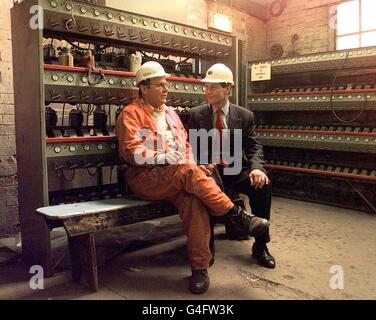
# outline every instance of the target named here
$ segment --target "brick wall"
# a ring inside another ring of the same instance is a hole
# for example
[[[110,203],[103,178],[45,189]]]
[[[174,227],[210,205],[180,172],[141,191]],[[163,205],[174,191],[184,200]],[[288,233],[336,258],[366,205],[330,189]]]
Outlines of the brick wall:
[[[232,17],[233,25],[233,34],[239,39],[246,42],[244,53],[248,60],[254,60],[261,59],[265,58],[267,48],[266,44],[267,30],[267,24],[245,13],[235,10],[228,6],[208,1],[208,11],[215,11]]]
[[[287,6],[282,15],[278,17],[272,17],[266,24],[259,20],[242,12],[236,11],[230,7],[232,1],[226,1],[212,0],[208,2],[208,9],[217,11],[232,16],[234,28],[234,34],[240,39],[246,41],[246,47],[245,52],[248,60],[254,60],[270,58],[269,51],[271,46],[277,43],[282,45],[284,49],[284,57],[291,51],[296,51],[300,54],[307,54],[325,51],[334,50],[335,36],[334,30],[328,27],[331,17],[329,6],[339,1],[335,0],[287,0]],[[269,8],[271,0],[252,0]],[[294,34],[298,35],[299,39],[294,46],[290,43]],[[228,5],[217,4],[224,1]]]
[[[284,57],[290,51],[295,50],[302,54],[307,54],[325,51],[334,50],[334,31],[329,28],[330,13],[328,6],[318,6],[311,0],[287,0],[287,7],[281,16],[272,18],[268,23],[268,37],[267,35],[268,59],[269,57],[269,49],[273,44],[278,43],[282,45],[284,49]],[[299,37],[294,48],[291,44],[291,38],[296,33]],[[330,3],[328,0],[325,4]]]
[[[12,4],[12,0],[2,0],[0,3],[0,235],[11,234],[17,232],[18,218],[18,194],[17,185],[16,150],[14,108],[13,83],[11,45],[10,8]]]

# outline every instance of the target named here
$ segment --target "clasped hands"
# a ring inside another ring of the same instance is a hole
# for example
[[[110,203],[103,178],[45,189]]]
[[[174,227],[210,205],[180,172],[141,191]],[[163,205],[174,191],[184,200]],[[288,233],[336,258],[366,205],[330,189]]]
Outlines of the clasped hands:
[[[155,158],[155,164],[162,165],[168,165],[166,164],[173,165],[179,163],[179,161],[183,160],[185,158],[184,154],[178,151],[170,149],[167,153],[162,153],[158,154]]]

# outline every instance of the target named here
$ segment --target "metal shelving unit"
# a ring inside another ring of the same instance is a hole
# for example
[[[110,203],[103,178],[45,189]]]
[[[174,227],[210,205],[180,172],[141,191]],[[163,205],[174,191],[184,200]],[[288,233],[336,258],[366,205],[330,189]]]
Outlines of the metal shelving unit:
[[[190,71],[182,72],[176,68],[169,79],[170,91],[168,104],[180,111],[183,119],[187,108],[201,104],[205,101],[203,86],[200,80],[200,74],[204,74],[210,65],[217,62],[224,62],[232,68],[236,78],[237,54],[236,39],[230,35],[145,16],[79,0],[25,0],[11,8],[15,94],[19,203],[24,262],[28,265],[42,265],[47,276],[53,273],[55,261],[51,261],[50,231],[43,220],[35,212],[36,208],[63,202],[76,202],[92,199],[121,196],[122,191],[118,187],[119,176],[112,179],[112,170],[118,165],[116,140],[113,123],[106,122],[100,126],[86,125],[50,125],[50,120],[57,116],[49,109],[50,118],[46,119],[46,107],[60,104],[76,106],[75,114],[82,112],[82,104],[96,106],[96,115],[101,116],[106,109],[115,107],[119,110],[137,96],[135,74],[124,65],[118,71],[107,68],[91,69],[77,65],[57,65],[57,61],[44,61],[44,46],[48,39],[87,44],[93,48],[113,47],[128,53],[141,51],[151,53],[143,58],[149,58],[156,54],[191,59]],[[30,26],[30,7],[37,4],[43,9],[44,23],[43,28],[32,30]],[[67,181],[62,180],[65,170],[70,170],[72,178]],[[96,57],[103,62],[106,57],[100,51]],[[232,94],[233,103],[237,101],[237,95]],[[105,172],[111,177],[106,180]]]
[[[274,194],[305,200],[319,202],[372,212],[376,211],[375,165],[376,161],[376,118],[375,114],[376,102],[375,98],[376,88],[376,47],[312,54],[273,60],[248,62],[249,76],[253,66],[268,63],[271,67],[271,80],[250,82],[247,91],[248,108],[256,113],[258,139],[264,145],[267,167],[274,183]]]

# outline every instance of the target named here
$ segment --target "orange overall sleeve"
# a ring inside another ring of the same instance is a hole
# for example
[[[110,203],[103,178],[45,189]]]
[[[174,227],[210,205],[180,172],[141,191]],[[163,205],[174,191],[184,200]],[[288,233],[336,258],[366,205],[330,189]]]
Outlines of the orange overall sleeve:
[[[116,133],[119,144],[119,156],[121,160],[131,165],[142,166],[153,163],[153,160],[158,151],[153,148],[148,148],[149,144],[145,143],[147,137],[140,134],[142,131],[141,123],[140,114],[134,109],[127,106],[120,115],[116,123]],[[145,160],[145,164],[143,164],[135,160],[141,158]],[[153,136],[151,131],[149,129],[149,138]]]

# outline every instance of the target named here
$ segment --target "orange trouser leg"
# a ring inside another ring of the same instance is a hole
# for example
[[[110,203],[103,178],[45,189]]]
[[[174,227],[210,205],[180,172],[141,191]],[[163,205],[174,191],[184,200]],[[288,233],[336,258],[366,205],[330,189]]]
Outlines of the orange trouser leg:
[[[177,196],[182,191],[195,195],[203,202],[205,206],[209,208],[212,214],[221,216],[227,213],[234,205],[225,193],[223,193],[212,178],[206,176],[200,168],[195,164],[183,164],[185,165],[161,166],[157,166],[150,168],[131,168],[132,171],[128,172],[126,178],[130,188],[139,196],[151,200],[159,200],[166,199]]]
[[[209,268],[209,262],[211,258],[211,253],[209,248],[210,234],[210,230],[209,215],[205,206],[201,200],[196,196],[182,191],[174,200],[170,199],[178,209],[180,217],[182,220],[183,225],[187,238],[187,251],[189,259],[191,263],[191,268],[194,270],[201,270]]]
[[[127,172],[127,181],[130,187],[139,197],[149,200],[167,200],[173,203],[178,209],[187,237],[187,247],[192,269],[207,269],[211,256],[209,247],[210,231],[210,227],[208,210],[215,215],[223,215],[229,211],[233,206],[232,202],[220,189],[212,178],[207,177],[197,165],[188,164],[186,165],[164,166],[158,166],[151,168],[132,168],[133,171]]]

